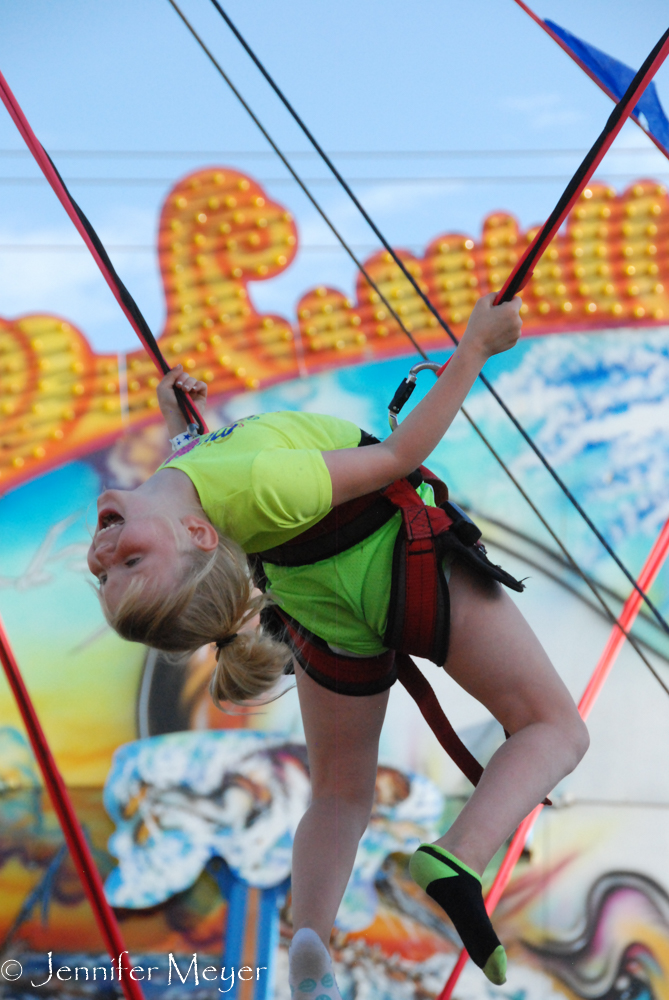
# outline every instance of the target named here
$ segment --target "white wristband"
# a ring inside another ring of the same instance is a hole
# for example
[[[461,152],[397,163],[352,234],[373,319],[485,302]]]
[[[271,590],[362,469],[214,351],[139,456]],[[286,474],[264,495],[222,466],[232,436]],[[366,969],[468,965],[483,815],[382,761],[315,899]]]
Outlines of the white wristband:
[[[193,435],[187,431],[177,435],[169,441],[172,451],[175,452],[188,443],[193,439]]]

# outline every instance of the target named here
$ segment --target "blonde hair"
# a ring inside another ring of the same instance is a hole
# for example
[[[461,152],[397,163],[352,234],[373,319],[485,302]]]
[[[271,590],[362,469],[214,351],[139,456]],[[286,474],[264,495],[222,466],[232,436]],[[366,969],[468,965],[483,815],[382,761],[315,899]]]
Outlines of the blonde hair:
[[[242,630],[269,602],[265,594],[255,594],[246,554],[235,542],[220,534],[217,547],[212,554],[196,549],[187,554],[187,568],[172,590],[166,594],[139,578],[131,582],[117,608],[112,612],[104,602],[104,593],[100,592],[101,604],[108,623],[124,639],[140,642],[157,649],[180,654],[191,653],[207,644],[235,638],[217,649],[217,665],[210,684],[210,691],[215,704],[227,701],[239,704],[257,697],[274,686],[291,658],[291,650],[286,644],[276,641],[260,627]]]

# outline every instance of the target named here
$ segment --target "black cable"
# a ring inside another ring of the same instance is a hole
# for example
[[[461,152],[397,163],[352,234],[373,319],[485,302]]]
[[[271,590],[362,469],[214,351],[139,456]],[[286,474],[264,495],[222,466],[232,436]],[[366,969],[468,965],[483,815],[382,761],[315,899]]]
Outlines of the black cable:
[[[370,227],[429,310],[456,346],[458,341],[454,333],[397,254],[385,238],[327,154],[320,145],[287,98],[217,0],[210,0],[249,56],[338,181]],[[665,632],[669,635],[669,624],[644,591],[579,503],[548,460],[482,372],[479,378],[500,406],[595,536],[647,605]],[[427,357],[421,348],[417,348],[422,357]]]
[[[369,274],[350,246],[335,226],[292,165],[265,128],[195,29],[180,9],[174,0],[167,0],[193,36],[221,76],[263,135],[281,161],[359,270],[398,324],[403,333],[407,336],[418,353],[427,361],[428,357]]]
[[[630,632],[626,630],[602,596],[595,584],[583,570],[529,497],[520,483],[513,475],[491,444],[487,440],[463,407],[462,412],[472,427],[500,464],[515,487],[531,508],[551,537],[558,546],[573,569],[581,578],[594,596],[612,625],[618,628],[668,696],[669,689],[633,638]]]
[[[587,176],[604,154],[605,145],[611,133],[630,106],[634,107],[641,94],[638,92],[641,84],[669,38],[668,28],[651,51],[631,81],[623,96],[615,105],[602,131],[587,153],[570,180],[553,210],[521,260],[511,280],[500,295],[501,301],[509,301],[523,288],[526,281],[531,275],[535,264],[555,234],[562,220],[576,196],[579,188]]]
[[[614,626],[618,627],[667,694],[669,690],[631,636],[620,623],[613,612],[598,592],[594,584],[587,576],[569,552],[521,485],[516,479],[501,457],[463,406],[461,411],[474,430],[549,534],[554,540],[574,570],[584,581],[602,607],[607,618]],[[357,259],[320,205],[313,196],[285,156],[241,95],[194,28],[173,0],[167,0],[171,5],[262,133],[326,223],[340,241],[351,258],[357,263]],[[370,285],[385,302],[372,278],[364,272],[362,265],[358,265]],[[390,305],[386,303],[389,311],[404,330],[402,322]]]
[[[53,161],[46,150],[42,147],[43,152],[49,161],[81,223],[118,290],[123,304],[134,320],[146,350],[152,354],[164,375],[171,371],[152,331],[135,300],[115,269],[105,247],[90,221],[71,194]],[[177,386],[173,387],[178,406],[187,425],[195,424],[198,434],[204,433],[204,426],[187,394]]]

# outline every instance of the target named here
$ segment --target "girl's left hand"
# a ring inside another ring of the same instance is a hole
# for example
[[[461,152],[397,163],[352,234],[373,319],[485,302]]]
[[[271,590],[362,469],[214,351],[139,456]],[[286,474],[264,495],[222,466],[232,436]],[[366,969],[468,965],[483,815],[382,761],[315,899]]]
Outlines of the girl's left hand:
[[[517,296],[511,301],[495,306],[494,303],[497,293],[493,292],[482,297],[477,301],[471,314],[461,342],[462,348],[477,351],[484,360],[494,355],[511,349],[517,342],[521,332],[522,322],[519,312],[523,300]]]
[[[171,437],[185,429],[185,424],[174,391],[175,387],[182,389],[187,394],[198,409],[204,407],[207,397],[207,386],[205,382],[197,380],[184,371],[183,366],[179,364],[164,376],[157,388],[157,394],[159,406],[168,426]]]

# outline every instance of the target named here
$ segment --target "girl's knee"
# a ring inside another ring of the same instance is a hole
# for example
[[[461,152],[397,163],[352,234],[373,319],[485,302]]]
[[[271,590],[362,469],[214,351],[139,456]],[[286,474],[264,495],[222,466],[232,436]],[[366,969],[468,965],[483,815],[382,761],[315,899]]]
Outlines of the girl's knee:
[[[585,723],[577,712],[575,717],[572,721],[570,736],[570,741],[574,757],[573,768],[580,762],[588,750],[590,743],[590,739],[589,732]]]
[[[556,710],[556,706],[552,706],[553,710],[535,714],[521,725],[510,730],[516,734],[527,727],[541,726],[546,734],[546,746],[559,762],[564,776],[572,772],[580,762],[589,748],[590,740],[588,729],[573,703],[563,704],[562,710]]]
[[[553,723],[557,731],[557,736],[563,760],[564,775],[571,773],[580,762],[589,748],[590,740],[588,729],[574,706],[572,710],[564,713],[560,719]]]
[[[315,789],[312,792],[311,806],[334,815],[338,824],[345,825],[349,832],[355,832],[360,839],[367,828],[371,816],[374,802],[374,794],[372,789],[371,794],[365,790]]]

